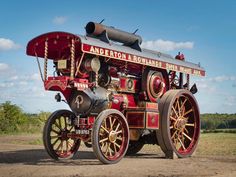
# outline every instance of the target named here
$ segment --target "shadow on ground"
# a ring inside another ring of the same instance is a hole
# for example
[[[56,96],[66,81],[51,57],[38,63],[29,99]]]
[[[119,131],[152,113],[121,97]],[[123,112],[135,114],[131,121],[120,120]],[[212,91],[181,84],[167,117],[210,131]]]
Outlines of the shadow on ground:
[[[65,166],[78,165],[101,165],[92,151],[81,151],[77,152],[75,156],[71,159],[59,160],[54,160],[50,158],[44,149],[32,149],[28,150],[20,150],[14,151],[0,152],[0,164],[15,164],[36,165],[56,165],[60,166],[61,165]],[[165,157],[162,157],[157,154],[148,154],[140,153],[132,156],[126,156],[125,158],[147,159],[157,159],[155,158],[161,159]]]

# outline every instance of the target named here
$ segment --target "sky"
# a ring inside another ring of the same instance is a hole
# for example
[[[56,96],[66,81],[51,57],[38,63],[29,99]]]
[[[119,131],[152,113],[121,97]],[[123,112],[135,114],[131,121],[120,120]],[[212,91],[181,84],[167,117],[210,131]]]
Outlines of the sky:
[[[143,39],[143,47],[163,52],[175,56],[179,51],[185,54],[186,60],[195,63],[199,63],[206,69],[206,77],[191,77],[191,83],[196,83],[199,91],[195,95],[198,101],[201,113],[236,113],[236,19],[236,1],[232,0],[199,0],[195,1],[183,0],[139,0],[135,1],[119,0],[89,1],[67,0],[37,0],[25,0],[23,1],[13,0],[0,1],[0,103],[8,101],[18,105],[25,111],[31,113],[37,113],[41,111],[54,111],[61,108],[69,108],[65,103],[57,103],[54,99],[55,92],[44,91],[43,85],[40,79],[36,61],[33,57],[27,56],[25,51],[27,43],[33,38],[41,34],[52,31],[64,31],[77,34],[85,34],[84,28],[88,21],[92,21],[99,22],[105,18],[104,24],[118,28],[130,32],[134,32],[138,28],[138,33]]]

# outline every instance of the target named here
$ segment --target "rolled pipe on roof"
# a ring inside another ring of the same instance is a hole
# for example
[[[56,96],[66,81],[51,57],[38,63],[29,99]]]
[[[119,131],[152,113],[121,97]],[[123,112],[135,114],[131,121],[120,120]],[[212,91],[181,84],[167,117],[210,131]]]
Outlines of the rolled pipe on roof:
[[[93,22],[89,22],[86,26],[85,28],[88,35],[98,36],[105,32],[107,33],[107,37],[111,40],[118,42],[123,43],[126,45],[131,45],[135,43],[136,42],[138,42],[139,46],[142,42],[142,40],[141,36],[127,32],[117,29],[113,28],[115,27],[110,27],[97,23]]]

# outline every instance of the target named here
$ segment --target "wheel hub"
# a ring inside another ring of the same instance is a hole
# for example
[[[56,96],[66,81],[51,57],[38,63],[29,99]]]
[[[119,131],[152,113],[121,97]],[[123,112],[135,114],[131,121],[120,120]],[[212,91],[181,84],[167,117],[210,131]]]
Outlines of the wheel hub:
[[[116,141],[117,137],[117,135],[115,131],[111,131],[109,134],[109,141],[113,143]]]
[[[175,124],[175,128],[179,130],[186,128],[185,127],[186,122],[187,124],[187,120],[182,117],[181,117],[179,118],[178,118]]]
[[[67,135],[69,133],[68,130],[62,130],[60,134],[61,134],[61,140],[68,140],[69,139]]]

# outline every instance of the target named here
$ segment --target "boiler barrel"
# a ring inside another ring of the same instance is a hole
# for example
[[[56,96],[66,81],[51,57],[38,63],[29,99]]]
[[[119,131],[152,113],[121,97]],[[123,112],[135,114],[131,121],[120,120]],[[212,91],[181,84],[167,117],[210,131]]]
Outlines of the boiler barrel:
[[[135,43],[137,41],[139,45],[142,43],[142,39],[141,36],[127,32],[117,29],[113,28],[115,27],[110,27],[97,23],[93,22],[89,22],[86,26],[85,28],[88,35],[100,36],[98,35],[102,34],[102,32],[106,31],[107,34],[109,39],[115,41],[122,43],[123,43],[126,45],[131,45]]]

